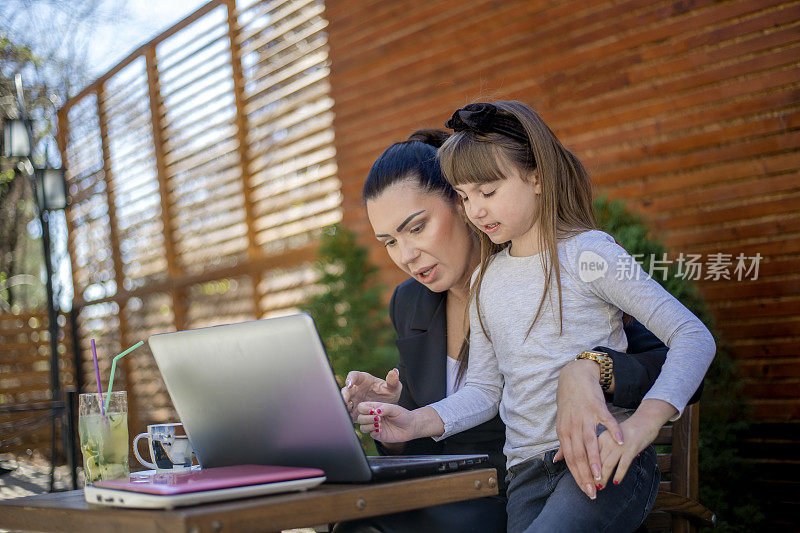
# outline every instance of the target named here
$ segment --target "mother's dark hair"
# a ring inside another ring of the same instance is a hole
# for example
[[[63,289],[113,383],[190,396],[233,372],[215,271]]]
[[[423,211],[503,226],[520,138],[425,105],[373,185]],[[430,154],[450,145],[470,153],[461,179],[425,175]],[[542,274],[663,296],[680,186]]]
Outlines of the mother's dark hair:
[[[388,147],[378,158],[372,166],[363,186],[362,197],[364,202],[376,198],[390,186],[396,183],[410,181],[419,185],[423,191],[440,193],[446,199],[456,201],[457,194],[443,176],[437,156],[437,150],[450,135],[442,130],[422,129],[416,131],[405,141],[396,143]]]

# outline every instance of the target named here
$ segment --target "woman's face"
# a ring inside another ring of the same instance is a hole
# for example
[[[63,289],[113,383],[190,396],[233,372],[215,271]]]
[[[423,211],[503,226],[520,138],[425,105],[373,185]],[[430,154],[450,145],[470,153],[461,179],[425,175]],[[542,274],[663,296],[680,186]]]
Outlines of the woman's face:
[[[367,201],[367,214],[377,239],[385,246],[390,257],[399,268],[435,292],[443,292],[455,287],[464,287],[478,261],[478,245],[465,220],[459,213],[457,204],[446,199],[438,192],[426,192],[410,180],[391,185],[376,198]]]

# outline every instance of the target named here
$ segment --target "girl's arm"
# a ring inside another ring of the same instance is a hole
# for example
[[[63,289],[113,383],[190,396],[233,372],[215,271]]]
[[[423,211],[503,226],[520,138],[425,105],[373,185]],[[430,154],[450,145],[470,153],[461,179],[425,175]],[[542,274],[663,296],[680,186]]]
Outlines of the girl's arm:
[[[577,242],[575,270],[581,275],[581,261],[588,255],[593,264],[605,263],[605,271],[599,276],[589,276],[585,286],[596,295],[637,319],[669,347],[664,365],[652,388],[645,395],[644,399],[657,399],[669,403],[680,413],[698,388],[715,354],[715,342],[705,325],[659,284],[647,275],[629,254],[606,234],[598,231],[593,231],[581,235]]]
[[[588,232],[579,239],[575,267],[580,277],[581,271],[581,257],[588,255],[593,264],[604,263],[605,269],[601,276],[591,275],[585,284],[598,296],[639,320],[645,327],[657,335],[669,348],[661,372],[634,415],[622,425],[624,445],[613,447],[614,435],[601,435],[600,443],[603,475],[600,484],[605,485],[609,473],[617,466],[615,481],[621,480],[631,462],[655,437],[660,427],[667,421],[677,418],[699,386],[714,356],[716,347],[712,336],[703,323],[654,280],[649,277],[625,250],[615,243],[611,237],[601,232]]]
[[[627,353],[618,351],[601,346],[594,347],[594,349],[607,353],[613,361],[613,378],[610,398],[613,405],[626,408],[636,408],[653,385],[658,376],[665,361],[668,350],[667,346],[637,320],[632,318],[628,323],[624,324],[624,330],[628,343]],[[690,399],[689,404],[699,401],[703,386],[702,382]]]
[[[559,376],[557,400],[557,429],[560,445],[556,460],[564,459],[569,469],[579,486],[591,498],[595,495],[596,487],[602,479],[602,473],[599,441],[594,431],[586,432],[586,428],[594,428],[600,422],[610,430],[608,439],[618,431],[622,433],[605,404],[609,400],[618,407],[631,408],[638,407],[658,376],[665,360],[668,349],[656,336],[632,317],[623,327],[628,341],[627,353],[596,345],[592,350],[607,353],[613,362],[611,385],[604,396],[599,383],[600,369],[598,364],[590,360],[573,361],[564,367]],[[689,403],[698,401],[702,388],[701,384]]]
[[[485,333],[478,317],[477,306],[473,300],[469,308],[470,333],[469,348],[469,362],[463,387],[452,395],[427,406],[438,414],[444,426],[442,434],[431,435],[436,440],[440,440],[474,427],[493,418],[498,413],[504,382],[504,378],[500,372],[493,345]],[[420,414],[424,423],[430,422],[431,414],[427,412]],[[422,427],[429,428],[428,424],[422,424]]]
[[[360,415],[357,420],[361,427],[361,431],[369,434],[379,442],[403,442],[424,437],[432,437],[437,442],[454,434],[467,430],[491,419],[498,413],[504,380],[499,370],[497,360],[491,343],[484,333],[477,316],[476,305],[470,305],[470,342],[469,363],[463,387],[455,393],[435,403],[410,411],[396,405],[371,402],[362,403],[358,408]]]

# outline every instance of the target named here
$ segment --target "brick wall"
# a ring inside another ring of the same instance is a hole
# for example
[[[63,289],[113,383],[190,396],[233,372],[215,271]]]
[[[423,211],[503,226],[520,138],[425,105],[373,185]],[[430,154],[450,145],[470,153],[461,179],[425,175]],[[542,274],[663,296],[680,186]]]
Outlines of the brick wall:
[[[760,463],[772,489],[797,504],[786,492],[797,489],[800,467],[790,450],[800,445],[800,398],[800,277],[797,267],[800,250],[800,182],[798,178],[800,127],[800,3],[769,1],[668,1],[656,0],[544,2],[328,0],[327,4],[338,165],[343,194],[344,221],[370,247],[372,258],[385,270],[384,281],[393,285],[403,279],[374,240],[361,203],[360,188],[372,162],[385,147],[421,127],[440,127],[454,109],[476,99],[519,99],[534,106],[562,139],[587,165],[600,192],[625,200],[629,207],[648,216],[658,235],[675,253],[763,255],[758,280],[701,281],[699,285],[715,313],[721,333],[733,349],[752,394],[754,414],[764,424],[751,442],[752,458]]]

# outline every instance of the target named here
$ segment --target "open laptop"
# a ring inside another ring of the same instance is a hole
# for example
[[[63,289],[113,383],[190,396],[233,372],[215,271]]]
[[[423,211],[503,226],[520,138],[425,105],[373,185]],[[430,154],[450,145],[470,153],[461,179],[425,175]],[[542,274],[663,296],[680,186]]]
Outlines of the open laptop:
[[[324,471],[329,482],[361,482],[431,474],[472,468],[488,463],[488,455],[452,455],[368,457],[363,452],[312,318],[305,314],[154,335],[148,341],[175,407],[199,461],[204,468],[246,464],[277,465],[318,468]]]

